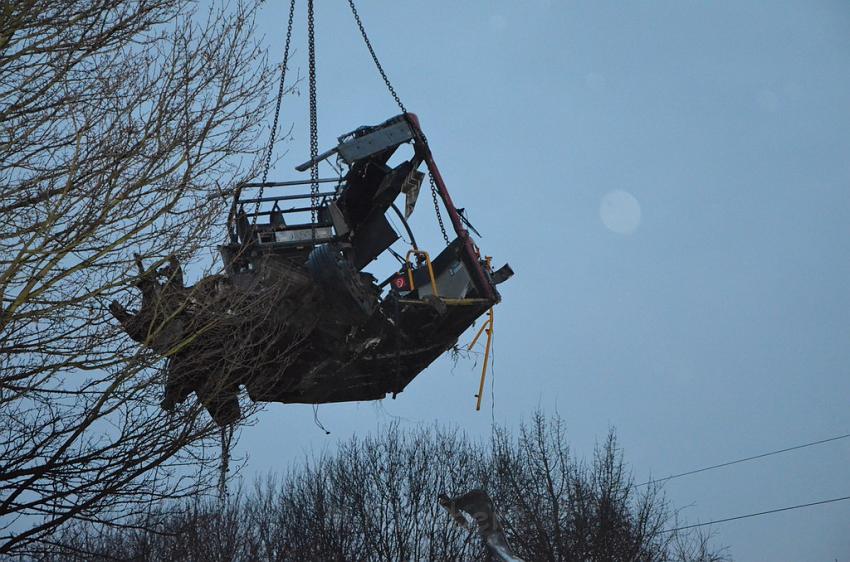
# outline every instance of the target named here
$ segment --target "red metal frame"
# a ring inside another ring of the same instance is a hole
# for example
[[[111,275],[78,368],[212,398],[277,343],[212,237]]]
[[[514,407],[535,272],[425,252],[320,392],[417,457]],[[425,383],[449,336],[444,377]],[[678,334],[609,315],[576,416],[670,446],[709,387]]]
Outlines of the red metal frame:
[[[456,209],[424,136],[417,116],[412,113],[406,113],[405,117],[412,128],[415,136],[414,145],[417,152],[425,162],[434,179],[439,194],[450,217],[456,235],[462,240],[464,253],[466,258],[466,265],[473,270],[473,276],[477,286],[483,297],[496,302],[498,298],[481,263],[480,256],[473,243],[468,231],[464,228],[459,214]]]

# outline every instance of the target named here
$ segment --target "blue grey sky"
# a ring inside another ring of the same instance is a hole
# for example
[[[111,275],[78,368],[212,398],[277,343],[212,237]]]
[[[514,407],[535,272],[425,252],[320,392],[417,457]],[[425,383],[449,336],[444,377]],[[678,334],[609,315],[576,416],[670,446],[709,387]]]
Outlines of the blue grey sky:
[[[479,371],[473,362],[438,360],[393,401],[319,406],[319,419],[332,433],[328,437],[314,425],[311,406],[271,404],[243,434],[236,454],[248,456],[246,476],[282,469],[313,451],[332,450],[339,441],[388,423],[457,425],[473,436],[488,437],[492,420],[512,427],[537,408],[564,417],[575,454],[586,457],[613,426],[638,481],[850,432],[850,2],[844,1],[488,1],[359,1],[359,9],[381,60],[408,109],[418,113],[452,195],[484,236],[479,246],[499,264],[508,260],[518,274],[502,287],[504,302],[496,308],[495,383],[480,412],[473,411]],[[665,490],[683,522],[696,523],[850,494],[850,439],[670,481]],[[338,134],[398,113],[359,38],[345,1],[317,3],[320,147],[330,147]],[[736,560],[805,561],[850,560],[850,501],[715,525],[712,529]],[[291,167],[307,159],[306,94],[285,99],[282,120],[295,127],[289,150],[272,174],[276,180],[297,177]],[[285,29],[285,1],[268,2],[260,24],[274,57],[279,56]],[[423,199],[415,216],[419,243],[436,254],[441,245],[429,201]],[[304,2],[298,2],[295,67],[305,74]]]

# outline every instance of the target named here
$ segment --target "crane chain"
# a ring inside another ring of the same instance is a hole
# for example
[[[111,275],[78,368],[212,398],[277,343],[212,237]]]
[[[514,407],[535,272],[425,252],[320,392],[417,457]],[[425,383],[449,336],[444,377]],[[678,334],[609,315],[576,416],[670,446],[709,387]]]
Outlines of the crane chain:
[[[348,0],[351,10],[361,34],[374,62],[390,93],[401,110],[404,114],[408,113],[400,98],[392,85],[379,60],[373,48],[353,0]]]
[[[319,192],[318,173],[318,163],[317,159],[318,153],[317,108],[316,81],[315,25],[314,20],[314,0],[308,0],[307,12],[308,28],[309,78],[310,131],[310,155],[312,163],[311,168],[311,205],[312,237],[315,242],[315,228],[318,221],[318,196]]]
[[[443,238],[447,246],[450,244],[449,238],[445,227],[439,206],[436,187],[434,178],[429,169],[428,173],[431,192],[435,210],[440,230]]]
[[[405,107],[383,68],[372,45],[353,0],[348,0],[349,5],[359,30],[376,67],[380,74],[389,92],[392,96],[398,106],[406,117],[407,111]],[[440,210],[435,181],[429,169],[429,180],[432,197],[438,222],[442,236],[447,245],[450,243]],[[427,147],[427,139],[423,132],[419,131],[419,136],[423,144]]]
[[[272,128],[270,132],[270,138],[268,148],[266,154],[262,174],[261,185],[259,191],[252,221],[252,227],[256,225],[257,219],[262,197],[264,192],[264,185],[267,180],[279,122],[280,111],[285,88],[285,79],[289,56],[296,0],[291,0],[288,18],[287,31],[283,56],[280,81],[277,95],[276,104]]]
[[[428,172],[429,183],[433,202],[438,223],[442,235],[447,247],[450,243],[439,206],[436,184],[433,174],[429,167]],[[418,139],[422,143],[426,151],[430,156],[430,149],[427,138],[424,132],[417,128],[413,128]]]

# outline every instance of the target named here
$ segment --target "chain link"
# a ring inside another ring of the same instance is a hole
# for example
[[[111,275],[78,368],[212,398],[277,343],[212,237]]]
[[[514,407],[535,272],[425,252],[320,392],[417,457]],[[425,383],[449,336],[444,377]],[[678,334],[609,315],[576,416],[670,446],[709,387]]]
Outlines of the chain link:
[[[351,10],[361,34],[375,64],[389,91],[402,112],[406,114],[407,110],[396,92],[382,66],[375,52],[369,39],[354,3],[354,0],[348,0]]]
[[[284,50],[281,71],[281,75],[277,97],[272,129],[271,128],[269,143],[264,163],[260,188],[257,199],[252,220],[252,227],[256,225],[257,219],[262,197],[264,192],[264,185],[267,180],[279,122],[280,111],[285,88],[285,79],[288,62],[292,32],[296,0],[291,0],[288,18],[287,30]]]
[[[447,246],[450,244],[449,238],[444,224],[439,205],[435,180],[429,169],[428,173],[431,192],[435,210],[442,236]]]
[[[316,81],[315,25],[314,20],[314,0],[308,0],[307,12],[308,26],[309,79],[310,128],[310,155],[312,163],[311,168],[311,201],[312,237],[315,242],[315,228],[318,221],[318,196],[319,192],[318,173],[318,163],[317,159],[318,153],[317,108]]]
[[[389,92],[402,112],[406,117],[407,111],[396,91],[390,81],[379,60],[371,43],[353,0],[348,0],[353,16],[375,65],[379,72]],[[437,191],[434,178],[429,169],[428,174],[432,197],[438,222],[442,236],[446,244],[449,245],[449,238],[444,224],[439,205]],[[423,132],[419,131],[418,134],[422,143],[427,147],[427,139]]]

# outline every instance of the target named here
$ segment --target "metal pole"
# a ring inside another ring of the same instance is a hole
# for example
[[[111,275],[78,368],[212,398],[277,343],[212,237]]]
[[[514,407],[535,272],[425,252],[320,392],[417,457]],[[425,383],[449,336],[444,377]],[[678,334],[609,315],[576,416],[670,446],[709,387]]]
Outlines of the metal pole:
[[[489,358],[494,327],[494,316],[493,307],[491,307],[488,312],[488,319],[485,327],[487,334],[487,339],[485,349],[485,354],[479,388],[477,396],[476,411],[480,410]]]
[[[468,232],[463,226],[462,222],[448,192],[447,188],[424,137],[417,116],[411,112],[404,115],[415,132],[415,143],[420,150],[428,168],[434,178],[437,190],[451,219],[456,235],[462,240],[469,267],[473,269],[477,287],[482,292],[484,297],[494,302],[498,300],[492,286],[489,282],[480,262],[480,258],[474,247]]]

